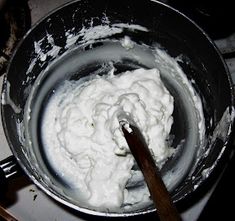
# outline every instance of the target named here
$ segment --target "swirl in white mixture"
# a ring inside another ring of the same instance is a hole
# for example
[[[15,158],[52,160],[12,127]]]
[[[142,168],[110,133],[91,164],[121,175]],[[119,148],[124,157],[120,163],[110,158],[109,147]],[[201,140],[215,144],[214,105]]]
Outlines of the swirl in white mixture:
[[[97,76],[88,81],[82,82],[66,82],[57,90],[48,103],[43,119],[42,128],[42,136],[45,148],[48,158],[55,169],[62,176],[75,188],[82,192],[83,197],[87,200],[89,205],[111,209],[121,207],[124,202],[132,204],[146,200],[149,196],[148,190],[144,191],[140,191],[139,196],[131,196],[126,187],[127,181],[131,178],[134,161],[121,131],[117,116],[120,111],[124,111],[132,115],[136,123],[141,130],[149,147],[154,154],[157,163],[159,167],[173,154],[174,150],[168,146],[166,140],[169,135],[173,121],[172,115],[174,106],[173,98],[161,81],[159,71],[156,69],[147,70],[143,69],[139,69],[132,71],[128,71],[119,75],[115,75],[111,74],[103,76]]]

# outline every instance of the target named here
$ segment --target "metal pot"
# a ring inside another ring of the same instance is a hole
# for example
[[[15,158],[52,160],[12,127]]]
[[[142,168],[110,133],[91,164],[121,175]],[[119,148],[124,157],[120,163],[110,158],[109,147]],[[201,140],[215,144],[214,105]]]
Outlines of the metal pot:
[[[117,50],[107,54],[97,52],[105,40],[117,42],[128,36],[138,44],[146,45],[150,47],[158,45],[172,57],[181,57],[180,65],[202,100],[202,106],[206,128],[204,145],[191,147],[192,154],[190,163],[185,164],[186,169],[183,175],[170,192],[175,203],[185,199],[207,180],[218,163],[225,151],[231,134],[234,117],[234,98],[231,80],[227,67],[216,47],[203,30],[198,27],[195,23],[179,12],[164,4],[156,1],[146,1],[142,2],[129,0],[121,1],[101,0],[97,1],[87,0],[85,1],[74,1],[61,7],[36,24],[25,36],[17,48],[11,60],[4,80],[2,92],[2,114],[4,130],[10,147],[17,161],[23,170],[37,186],[50,196],[63,204],[82,212],[95,215],[114,216],[123,217],[148,213],[155,210],[153,205],[144,206],[125,211],[112,212],[96,210],[85,206],[63,189],[65,185],[52,169],[44,152],[40,139],[40,119],[43,107],[49,96],[60,82],[66,79],[78,79],[96,69],[102,63],[114,62],[119,71],[141,67],[151,68],[151,64],[148,59],[138,62],[127,56],[115,63]],[[177,119],[172,131],[176,133],[176,142],[183,138],[187,138],[187,130],[193,124],[183,119],[180,107],[175,115]],[[105,28],[114,32],[108,32],[98,36],[94,35],[87,40],[84,34],[89,34],[89,28]],[[184,165],[183,153],[188,151],[185,146],[180,155],[168,165],[172,168],[179,166],[177,160],[181,162],[180,166]],[[84,53],[88,53],[88,57],[78,57]],[[181,98],[175,97],[180,104]],[[94,55],[94,50],[100,56]],[[41,74],[47,72],[46,76]],[[34,97],[31,97],[34,90]]]

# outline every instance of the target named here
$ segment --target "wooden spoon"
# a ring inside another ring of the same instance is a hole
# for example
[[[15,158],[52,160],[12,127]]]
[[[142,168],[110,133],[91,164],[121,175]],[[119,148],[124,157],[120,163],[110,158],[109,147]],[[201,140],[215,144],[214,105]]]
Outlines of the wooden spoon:
[[[0,205],[0,220],[2,220],[1,217],[6,221],[15,221],[19,220],[17,219],[3,207]]]
[[[131,151],[139,167],[143,174],[149,190],[157,211],[157,213],[161,221],[180,221],[181,218],[178,212],[173,203],[169,193],[161,177],[159,170],[156,165],[142,134],[138,128],[133,121],[129,116],[124,119],[120,115],[119,121],[126,140]]]

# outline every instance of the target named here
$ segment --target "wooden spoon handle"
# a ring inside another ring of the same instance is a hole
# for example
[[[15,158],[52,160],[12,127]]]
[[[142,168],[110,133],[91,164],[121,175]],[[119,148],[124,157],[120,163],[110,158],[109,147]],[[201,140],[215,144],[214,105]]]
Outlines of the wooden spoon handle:
[[[150,152],[148,147],[144,140],[143,136],[137,127],[130,125],[132,131],[128,132],[124,125],[122,125],[122,130],[129,147],[137,163],[143,174],[151,195],[153,201],[157,210],[158,215],[161,221],[180,221],[181,218],[173,203],[168,191],[162,179],[159,171]]]
[[[0,218],[1,220],[1,216],[4,220],[9,221],[18,221],[13,215],[8,212],[5,208],[0,205]]]

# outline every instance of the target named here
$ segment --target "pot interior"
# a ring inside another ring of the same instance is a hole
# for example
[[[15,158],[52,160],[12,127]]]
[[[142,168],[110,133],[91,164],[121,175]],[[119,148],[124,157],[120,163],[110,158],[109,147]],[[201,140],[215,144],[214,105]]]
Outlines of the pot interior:
[[[44,110],[47,106],[47,102],[57,89],[65,80],[69,81],[82,79],[87,80],[94,75],[103,75],[109,73],[112,68],[115,67],[115,74],[119,74],[127,70],[133,70],[139,68],[145,68],[150,69],[158,66],[153,55],[151,50],[141,46],[135,45],[135,49],[131,50],[127,50],[118,42],[103,41],[99,42],[99,46],[85,51],[79,47],[54,62],[36,81],[32,89],[25,109],[26,139],[28,142],[27,146],[30,146],[32,150],[40,169],[43,169],[42,173],[46,174],[57,185],[63,188],[69,195],[74,196],[74,193],[64,179],[58,175],[58,171],[51,164],[47,156],[43,142],[41,122],[43,122]],[[177,80],[167,73],[162,72],[162,78],[168,89],[175,99],[173,116],[174,122],[171,133],[174,137],[172,145],[177,150],[177,154],[173,157],[169,159],[162,169],[162,174],[163,178],[167,184],[170,191],[174,190],[189,172],[195,163],[196,158],[200,144],[200,140],[198,130],[198,125],[200,120],[197,115],[192,99],[188,94],[181,81]],[[144,183],[142,179],[142,184],[136,187],[129,183],[129,191],[138,191],[134,188],[141,188]],[[142,209],[147,206],[141,204],[134,207],[134,211],[137,209]],[[138,60],[134,59],[134,55],[138,55]],[[74,203],[81,198],[78,194],[78,199],[75,200]],[[185,116],[183,119],[182,114]],[[124,211],[129,209],[123,209]],[[130,211],[133,211],[132,207]]]

